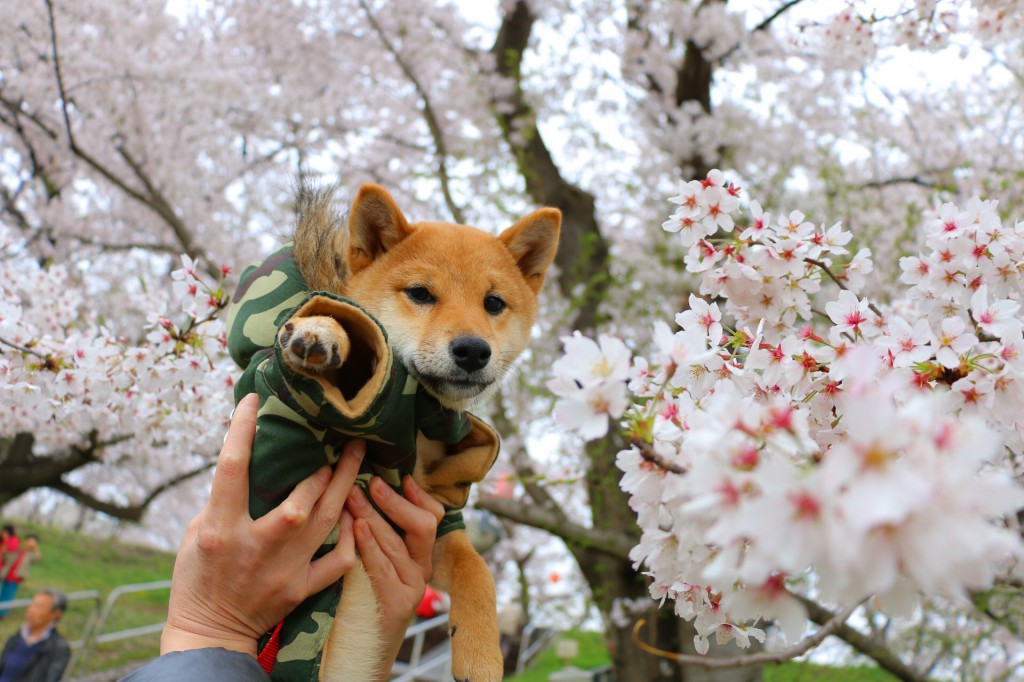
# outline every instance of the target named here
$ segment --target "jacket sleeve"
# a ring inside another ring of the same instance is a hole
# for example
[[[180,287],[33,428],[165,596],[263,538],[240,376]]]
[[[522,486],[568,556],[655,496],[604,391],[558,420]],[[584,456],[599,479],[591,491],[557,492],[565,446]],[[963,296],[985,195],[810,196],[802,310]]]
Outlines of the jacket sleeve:
[[[253,657],[243,653],[219,648],[202,649],[167,653],[122,678],[119,682],[178,682],[183,679],[192,682],[268,682],[270,678]]]
[[[383,328],[355,303],[332,294],[314,291],[289,315],[291,320],[307,317],[328,316],[336,320],[348,335],[353,350],[340,370],[344,377],[337,385],[316,374],[308,374],[287,364],[279,343],[258,352],[236,387],[236,400],[251,391],[259,395],[260,404],[257,420],[258,436],[255,440],[250,468],[250,511],[255,519],[283,501],[292,488],[323,465],[335,464],[345,442],[354,437],[371,438],[375,452],[386,449],[395,452],[398,459],[408,458],[415,450],[415,432],[411,422],[412,412],[408,409],[415,395],[405,368],[394,360]]]

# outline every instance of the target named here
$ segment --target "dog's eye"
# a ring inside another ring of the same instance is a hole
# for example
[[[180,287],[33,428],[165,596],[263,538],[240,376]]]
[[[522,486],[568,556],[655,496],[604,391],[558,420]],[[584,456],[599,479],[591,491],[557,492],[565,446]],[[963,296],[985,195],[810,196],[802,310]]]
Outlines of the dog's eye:
[[[493,315],[495,315],[501,312],[506,308],[506,304],[504,300],[497,296],[492,295],[486,297],[484,300],[484,307],[487,312]]]
[[[426,287],[419,286],[415,286],[406,289],[405,292],[409,299],[417,303],[425,304],[432,303],[436,301],[435,297],[431,293]]]

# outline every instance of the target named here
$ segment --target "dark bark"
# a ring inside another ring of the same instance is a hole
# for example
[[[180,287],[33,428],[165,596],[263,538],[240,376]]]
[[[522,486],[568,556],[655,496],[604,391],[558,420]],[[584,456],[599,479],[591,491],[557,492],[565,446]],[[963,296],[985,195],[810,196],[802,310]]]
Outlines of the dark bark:
[[[120,520],[139,522],[153,501],[164,492],[212,468],[216,460],[208,459],[194,468],[172,477],[148,491],[141,502],[131,505],[122,505],[101,499],[86,490],[68,482],[65,476],[88,464],[100,462],[104,448],[127,439],[123,437],[104,442],[98,441],[95,432],[89,435],[86,445],[69,447],[63,450],[38,455],[34,452],[35,440],[34,435],[29,433],[18,433],[12,438],[0,438],[0,507],[30,490],[37,488],[48,488],[69,496],[84,507]]]
[[[601,234],[597,218],[595,196],[564,179],[536,125],[536,113],[525,97],[520,82],[522,57],[529,42],[535,17],[530,11],[527,2],[521,0],[505,17],[491,51],[495,58],[498,73],[514,82],[514,88],[496,115],[505,137],[515,156],[517,167],[525,182],[528,194],[538,204],[559,208],[563,215],[560,247],[556,256],[556,263],[562,275],[557,282],[562,294],[569,299],[573,298],[575,284],[581,282],[587,285],[574,303],[575,317],[569,327],[576,329],[592,329],[599,323],[598,308],[610,284],[608,244]]]

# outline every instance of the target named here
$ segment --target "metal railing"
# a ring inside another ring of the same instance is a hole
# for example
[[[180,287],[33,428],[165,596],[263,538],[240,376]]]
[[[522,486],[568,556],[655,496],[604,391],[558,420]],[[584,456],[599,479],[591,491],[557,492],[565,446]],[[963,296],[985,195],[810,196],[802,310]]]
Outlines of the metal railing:
[[[405,640],[413,639],[412,650],[408,662],[396,661],[391,670],[391,682],[409,682],[428,676],[432,679],[451,680],[451,651],[449,642],[446,636],[444,644],[433,648],[425,658],[423,649],[426,634],[432,630],[442,628],[447,632],[448,614],[444,614],[412,625],[405,634]]]
[[[522,673],[538,654],[549,646],[556,635],[555,631],[549,628],[537,626],[529,622],[524,628],[522,633],[515,671],[516,675]]]
[[[98,618],[93,621],[92,625],[83,636],[83,641],[70,662],[64,678],[71,679],[74,673],[84,668],[85,664],[98,645],[107,643],[160,632],[166,621],[110,632],[104,632],[109,617],[117,601],[124,595],[144,592],[169,590],[171,583],[170,579],[145,583],[119,586],[109,593]]]

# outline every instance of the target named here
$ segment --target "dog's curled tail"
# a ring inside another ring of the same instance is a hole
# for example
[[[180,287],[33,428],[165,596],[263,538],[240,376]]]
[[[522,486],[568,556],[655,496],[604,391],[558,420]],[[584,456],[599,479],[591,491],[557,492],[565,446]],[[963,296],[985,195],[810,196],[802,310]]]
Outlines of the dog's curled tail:
[[[346,223],[336,209],[334,197],[334,186],[315,184],[307,178],[300,178],[296,193],[297,222],[293,238],[295,263],[309,290],[340,292],[347,277],[347,266],[345,259],[348,231]]]

